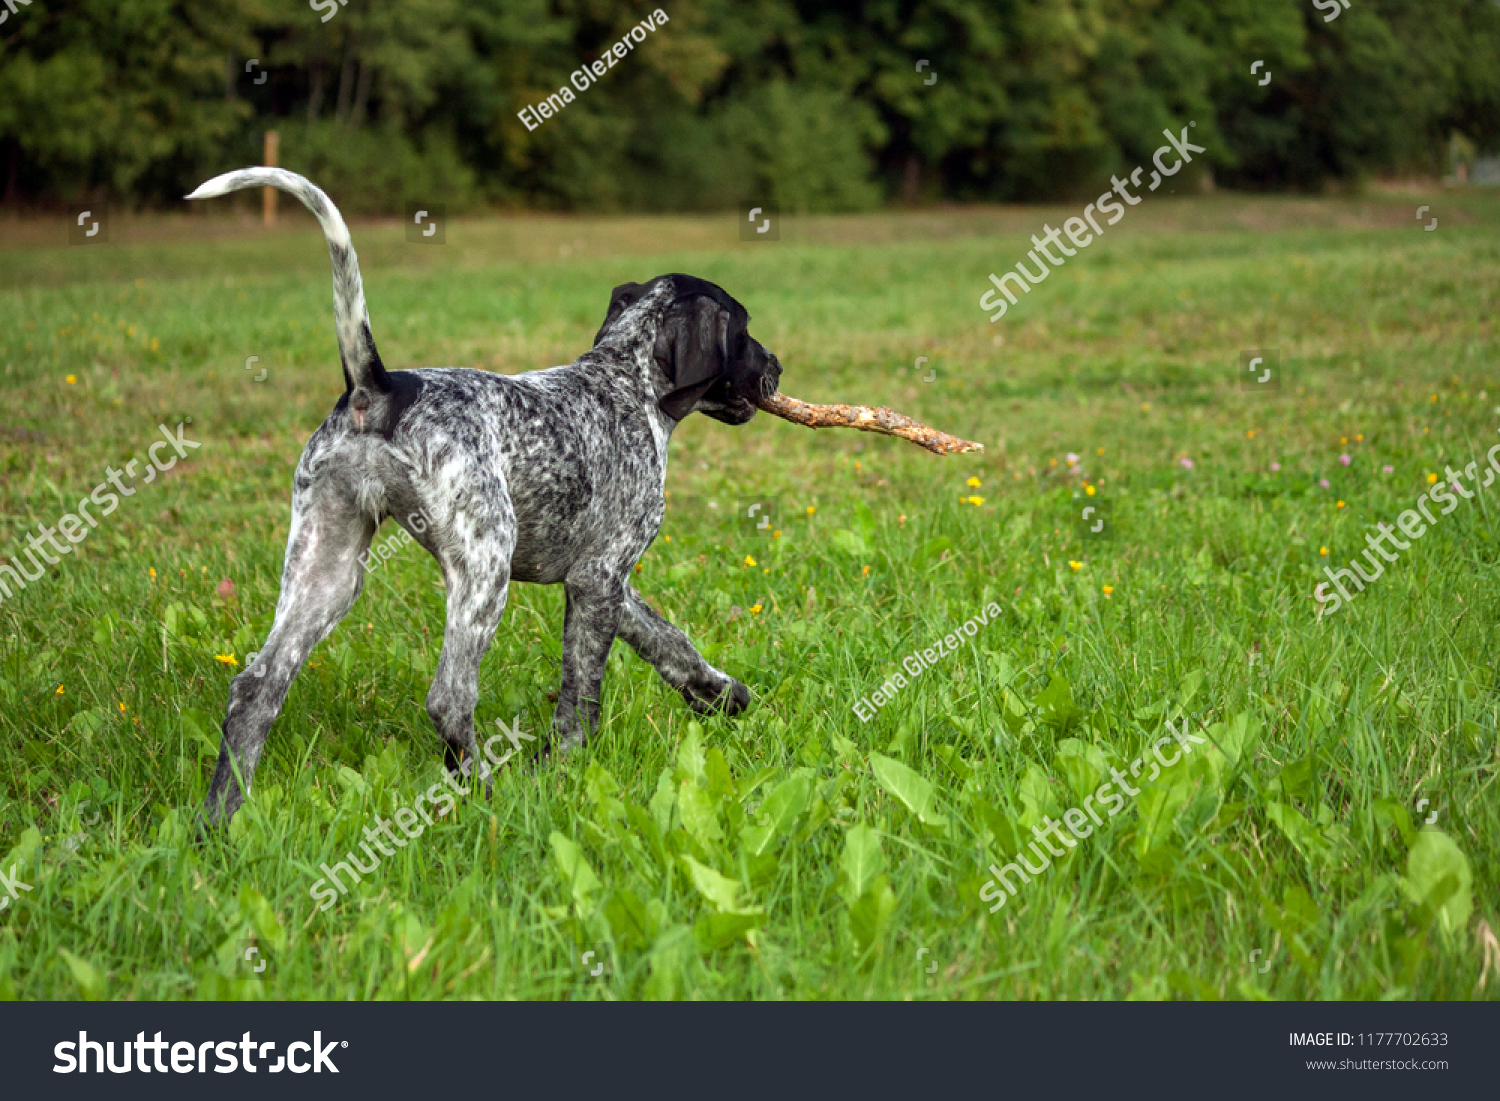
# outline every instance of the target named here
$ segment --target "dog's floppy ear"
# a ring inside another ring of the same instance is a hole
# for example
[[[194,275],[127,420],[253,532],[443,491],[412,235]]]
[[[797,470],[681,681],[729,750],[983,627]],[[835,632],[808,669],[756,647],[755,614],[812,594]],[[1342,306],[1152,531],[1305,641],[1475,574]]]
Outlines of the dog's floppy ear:
[[[626,283],[618,286],[613,290],[605,319],[595,338],[594,343],[595,347],[623,312],[640,299],[646,287],[636,283]]]
[[[729,338],[730,312],[707,295],[690,295],[675,302],[659,329],[653,352],[656,360],[675,388],[659,400],[659,408],[674,420],[683,420],[712,385],[726,375],[729,361]]]

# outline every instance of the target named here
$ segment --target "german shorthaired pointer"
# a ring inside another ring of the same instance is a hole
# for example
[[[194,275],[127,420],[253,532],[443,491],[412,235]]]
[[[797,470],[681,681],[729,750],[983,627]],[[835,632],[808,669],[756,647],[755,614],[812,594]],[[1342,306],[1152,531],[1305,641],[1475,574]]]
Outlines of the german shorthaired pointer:
[[[390,516],[438,560],[448,594],[444,644],[425,707],[445,744],[448,769],[476,756],[474,718],[480,662],[501,619],[511,580],[566,587],[561,687],[553,721],[553,749],[563,753],[582,744],[598,723],[605,660],[617,635],[630,644],[695,711],[737,714],[750,703],[747,687],[709,664],[680,630],[658,615],[628,583],[632,568],[660,530],[670,433],[695,410],[733,426],[753,418],[758,398],[775,393],[781,369],[776,357],[747,334],[747,311],[715,284],[677,273],[615,288],[593,348],[570,364],[509,377],[460,367],[386,371],[373,342],[354,249],[342,216],[323,192],[300,175],[260,166],[217,176],[186,197],[199,200],[266,184],[291,193],[309,208],[324,229],[332,258],[335,322],[347,391],[308,442],[295,473],[290,530],[274,625],[260,654],[231,684],[221,747],[205,808],[209,824],[227,820],[242,803],[269,731],[292,681],[316,644],[333,630],[361,593],[365,555],[378,525]]]

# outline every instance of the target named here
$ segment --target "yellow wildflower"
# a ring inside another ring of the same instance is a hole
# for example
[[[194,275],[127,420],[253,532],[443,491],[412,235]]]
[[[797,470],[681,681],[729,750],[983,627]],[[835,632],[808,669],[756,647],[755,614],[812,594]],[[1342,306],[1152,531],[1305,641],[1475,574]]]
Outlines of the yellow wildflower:
[[[757,565],[757,562],[750,555],[746,555],[744,563],[746,567],[753,567]]]

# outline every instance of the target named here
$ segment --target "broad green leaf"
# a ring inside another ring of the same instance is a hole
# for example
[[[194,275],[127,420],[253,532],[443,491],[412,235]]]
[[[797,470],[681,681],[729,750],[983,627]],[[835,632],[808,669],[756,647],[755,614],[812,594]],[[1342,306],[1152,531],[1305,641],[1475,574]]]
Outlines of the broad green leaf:
[[[181,715],[183,730],[196,744],[201,756],[217,757],[219,749],[220,730],[217,721],[206,712],[196,709],[183,709]]]
[[[857,558],[864,558],[869,556],[869,548],[864,538],[846,529],[837,529],[829,539],[833,546],[844,553]]]
[[[1298,852],[1310,862],[1321,862],[1329,855],[1330,843],[1301,813],[1291,806],[1270,801],[1267,805],[1267,816],[1276,824]]]
[[[1377,826],[1387,834],[1394,832],[1402,848],[1409,849],[1416,839],[1416,831],[1413,827],[1406,808],[1401,804],[1389,798],[1376,799],[1373,809]]]
[[[646,909],[636,894],[628,889],[622,889],[615,892],[605,904],[604,913],[616,941],[623,949],[643,948],[650,943],[650,924]]]
[[[620,790],[619,784],[608,770],[594,760],[589,765],[585,773],[585,788],[590,798],[600,810],[604,810]]]
[[[693,929],[696,942],[701,951],[709,951],[724,948],[742,939],[753,929],[764,923],[767,914],[757,911],[718,913],[706,915],[694,924]]]
[[[934,753],[954,774],[961,782],[969,779],[973,774],[973,769],[962,757],[957,747],[950,745],[937,745],[933,747]]]
[[[731,773],[720,747],[714,746],[709,749],[705,757],[704,768],[706,791],[717,801],[731,797],[734,793],[734,784]]]
[[[798,815],[806,808],[811,793],[811,784],[808,776],[792,776],[780,784],[761,802],[757,816],[757,824],[743,828],[740,836],[747,852],[753,856],[763,855],[776,838],[790,831]]]
[[[695,721],[689,721],[686,734],[678,750],[676,778],[679,782],[691,781],[701,786],[705,781],[705,758],[702,746],[702,728]]]
[[[941,828],[947,824],[947,819],[936,812],[934,788],[931,782],[900,762],[877,753],[870,753],[870,761],[875,778],[883,788],[898,799],[925,824]]]
[[[1456,931],[1464,928],[1472,912],[1472,873],[1468,860],[1452,839],[1444,832],[1431,828],[1420,830],[1408,856],[1406,882],[1406,888],[1410,898],[1434,910],[1445,931]]]
[[[109,710],[101,707],[83,710],[74,714],[68,722],[67,729],[77,733],[87,742],[105,726],[110,716]]]
[[[661,832],[656,822],[646,810],[632,804],[626,807],[627,819],[636,832],[644,847],[656,860],[664,871],[669,859],[666,853]]]
[[[700,863],[690,856],[684,855],[679,858],[688,870],[692,883],[701,895],[718,910],[722,912],[738,912],[737,896],[740,888],[740,883],[723,875],[717,871]]]
[[[862,823],[852,827],[846,832],[841,864],[847,878],[846,897],[853,900],[863,895],[883,869],[884,861],[878,833],[867,825]]]
[[[1312,756],[1287,763],[1281,770],[1278,779],[1283,792],[1288,796],[1296,798],[1305,803],[1312,803],[1315,799],[1316,763]]]
[[[1048,812],[1061,813],[1055,786],[1037,764],[1030,763],[1018,786],[1018,794],[1022,804],[1022,813],[1019,820],[1021,826],[1028,829],[1040,824]]]
[[[1211,725],[1205,735],[1210,739],[1210,746],[1197,748],[1207,748],[1210,759],[1221,760],[1231,770],[1250,755],[1258,742],[1262,724],[1260,719],[1248,712],[1239,712],[1229,721]]]
[[[259,891],[246,882],[241,885],[238,897],[238,905],[242,921],[253,929],[260,943],[279,951],[285,947],[285,936],[281,925],[270,903]]]
[[[671,830],[674,808],[676,804],[676,790],[671,769],[663,769],[658,779],[656,791],[648,803],[653,818],[661,834],[665,835]]]
[[[92,963],[76,955],[65,948],[58,948],[58,955],[66,963],[83,998],[88,1001],[103,1001],[107,995],[107,983],[105,974]]]
[[[1070,684],[1061,673],[1053,673],[1047,686],[1033,701],[1040,722],[1064,731],[1083,715],[1074,704]]]
[[[584,856],[580,846],[557,831],[552,831],[549,836],[555,862],[564,884],[569,890],[577,907],[582,911],[590,905],[594,892],[600,887],[600,882]]]
[[[1185,713],[1188,706],[1197,693],[1203,682],[1205,677],[1204,671],[1200,669],[1188,673],[1183,679],[1179,687],[1178,696],[1178,702],[1179,713]]]
[[[1283,891],[1283,909],[1290,929],[1300,933],[1315,926],[1319,919],[1319,912],[1315,902],[1305,888],[1299,884],[1291,884]]]
[[[723,838],[723,831],[718,821],[714,801],[711,796],[690,780],[683,780],[678,791],[677,805],[684,829],[701,844],[708,845]]]
[[[1107,763],[1098,748],[1074,738],[1065,738],[1058,743],[1058,750],[1053,766],[1066,777],[1077,806],[1092,793],[1108,775]]]
[[[1175,772],[1159,779],[1154,783],[1146,784],[1140,779],[1134,780],[1134,786],[1143,785],[1140,796],[1136,798],[1139,821],[1134,841],[1136,858],[1145,860],[1153,850],[1171,840],[1177,815],[1188,803],[1194,792],[1194,786],[1186,772]]]
[[[999,851],[1005,854],[1015,853],[1020,847],[1019,835],[1016,825],[1005,812],[975,795],[971,800],[971,805],[981,821],[989,830]]]
[[[896,898],[885,876],[877,876],[869,887],[849,908],[848,918],[850,929],[861,954],[868,952],[878,941],[896,907]]]

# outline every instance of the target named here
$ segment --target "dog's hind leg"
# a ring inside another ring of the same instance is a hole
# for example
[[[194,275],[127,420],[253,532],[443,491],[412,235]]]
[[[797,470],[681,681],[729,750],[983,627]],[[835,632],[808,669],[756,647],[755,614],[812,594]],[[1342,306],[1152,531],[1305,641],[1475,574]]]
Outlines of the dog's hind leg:
[[[563,754],[584,743],[599,724],[602,683],[608,655],[624,614],[622,595],[624,584],[617,567],[596,561],[577,564],[565,579],[566,605],[563,635],[562,676],[553,722],[552,751]]]
[[[742,711],[750,702],[749,691],[743,684],[709,664],[696,649],[684,633],[660,615],[627,583],[625,587],[626,599],[618,633],[643,659],[652,665],[667,684],[681,694],[691,708],[700,713],[719,711],[732,716]]]
[[[515,532],[514,517],[508,506],[495,515],[474,516],[469,513],[433,529],[430,544],[443,569],[447,591],[446,625],[440,662],[425,704],[429,715],[445,745],[445,766],[453,773],[462,769],[461,756],[476,757],[474,723],[481,660],[491,644],[506,605]]]
[[[361,592],[364,570],[361,558],[368,548],[375,529],[373,520],[342,495],[330,489],[301,489],[294,494],[291,525],[280,592],[273,627],[256,660],[232,680],[220,751],[206,802],[207,821],[211,825],[227,819],[238,809],[252,780],[269,729],[279,713],[291,684],[313,648],[335,628]]]

